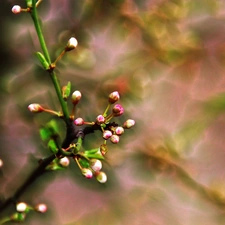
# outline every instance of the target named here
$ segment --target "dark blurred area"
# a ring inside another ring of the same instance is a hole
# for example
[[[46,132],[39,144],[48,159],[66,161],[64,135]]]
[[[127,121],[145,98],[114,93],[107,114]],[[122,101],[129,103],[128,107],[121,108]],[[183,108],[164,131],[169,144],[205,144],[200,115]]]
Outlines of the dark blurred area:
[[[104,169],[108,176],[108,182],[103,185],[95,181],[84,179],[73,161],[67,170],[49,173],[37,180],[19,200],[33,204],[45,202],[50,210],[44,215],[30,213],[24,224],[36,225],[40,224],[57,225],[67,224],[94,225],[108,224],[113,225],[125,224],[134,225],[146,224],[159,225],[200,225],[225,224],[225,166],[224,136],[225,132],[225,63],[225,5],[224,1],[204,0],[104,0],[45,0],[40,5],[38,10],[47,44],[52,60],[56,59],[71,36],[76,37],[79,43],[77,49],[66,54],[59,62],[56,69],[61,85],[66,85],[69,80],[72,84],[72,91],[81,90],[82,99],[76,112],[76,117],[82,116],[88,121],[95,119],[97,115],[103,112],[107,104],[107,97],[110,92],[117,90],[121,95],[120,103],[125,107],[125,115],[115,120],[121,123],[128,118],[136,119],[136,126],[125,133],[120,143],[116,145],[110,144],[107,159]],[[52,83],[48,75],[41,67],[34,52],[41,51],[30,16],[25,13],[15,15],[10,11],[13,5],[18,4],[25,8],[25,1],[6,0],[1,2],[0,41],[1,48],[0,53],[1,74],[0,79],[0,125],[1,131],[0,142],[0,158],[3,162],[0,172],[0,199],[10,197],[37,165],[38,160],[50,154],[46,143],[42,141],[39,135],[39,128],[44,126],[52,117],[44,114],[31,114],[26,107],[31,103],[38,103],[58,111],[59,105]],[[98,134],[94,134],[85,145],[98,147],[100,139]],[[62,141],[64,136],[63,124],[60,124]],[[5,213],[14,212],[12,208]],[[70,110],[73,106],[68,103]]]

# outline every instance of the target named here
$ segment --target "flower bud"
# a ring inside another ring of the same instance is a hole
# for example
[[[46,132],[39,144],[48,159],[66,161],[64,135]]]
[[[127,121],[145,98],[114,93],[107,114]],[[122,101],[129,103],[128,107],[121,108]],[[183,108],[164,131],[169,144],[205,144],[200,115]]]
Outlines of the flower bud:
[[[29,111],[37,113],[35,112],[41,112],[45,109],[40,105],[35,103],[31,104],[28,106]]]
[[[12,12],[15,14],[19,14],[21,11],[21,7],[18,5],[14,5],[12,8]]]
[[[74,120],[74,124],[77,126],[81,126],[85,123],[84,122],[83,118],[78,118]]]
[[[82,168],[81,171],[83,176],[84,176],[89,179],[93,177],[93,174],[91,170],[87,168]]]
[[[108,100],[110,104],[111,103],[112,104],[116,102],[120,99],[120,96],[118,92],[117,91],[113,91],[115,92],[110,93]]]
[[[110,140],[113,144],[117,144],[119,141],[119,136],[114,134],[114,135],[111,136]]]
[[[59,159],[59,164],[64,167],[68,167],[70,163],[69,158],[68,157],[64,157]]]
[[[120,136],[121,135],[124,133],[124,128],[119,126],[117,128],[116,126],[115,133]]]
[[[108,149],[106,145],[107,144],[102,144],[100,147],[100,151],[103,156],[107,153]]]
[[[77,91],[74,91],[71,97],[71,100],[74,105],[76,105],[78,103],[82,96],[80,91],[76,90]]]
[[[96,159],[91,159],[90,162],[90,166],[92,170],[96,171],[100,171],[102,168],[102,162],[100,160]]]
[[[47,210],[47,205],[42,203],[40,204],[38,204],[37,207],[36,205],[34,209],[36,209],[34,210],[41,213],[45,213]]]
[[[119,116],[123,114],[124,110],[124,109],[120,104],[116,104],[117,105],[114,105],[113,109],[112,109],[114,117],[115,116]]]
[[[65,51],[70,51],[76,48],[78,44],[78,42],[76,38],[72,37],[71,37],[68,42],[65,48]]]
[[[105,122],[105,117],[102,115],[98,115],[96,119],[96,122],[99,124],[101,124]]]
[[[16,205],[16,210],[19,212],[25,212],[27,208],[28,207],[26,203],[22,202],[18,203]]]
[[[4,160],[0,159],[0,169],[3,165],[3,161]]]
[[[109,138],[112,136],[112,132],[108,130],[105,130],[103,133],[103,138],[107,140]]]
[[[101,183],[105,183],[107,180],[107,176],[104,172],[100,171],[102,172],[98,172],[96,175],[96,179]]]
[[[123,125],[124,128],[128,129],[134,126],[135,125],[135,121],[133,119],[129,119],[125,121]]]

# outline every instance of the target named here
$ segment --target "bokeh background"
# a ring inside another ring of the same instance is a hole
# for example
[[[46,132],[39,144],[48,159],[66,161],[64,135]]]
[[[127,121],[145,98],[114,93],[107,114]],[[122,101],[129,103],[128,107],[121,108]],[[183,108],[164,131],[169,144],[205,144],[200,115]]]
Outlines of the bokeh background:
[[[75,163],[71,161],[70,167],[66,170],[49,173],[35,182],[20,199],[32,205],[43,202],[49,206],[48,213],[42,215],[34,213],[29,214],[24,224],[73,225],[100,225],[104,224],[115,225],[127,224],[132,225],[150,224],[155,225],[200,225],[225,224],[225,151],[224,147],[225,131],[225,2],[220,0],[100,0],[46,0],[39,6],[39,13],[52,59],[57,57],[71,36],[75,36],[80,44],[77,49],[65,55],[58,65],[56,70],[62,86],[72,81],[72,90],[80,90],[83,96],[76,114],[90,121],[103,111],[107,103],[107,96],[111,91],[118,90],[121,94],[121,103],[125,108],[125,114],[116,121],[122,122],[129,118],[136,119],[136,127],[126,132],[118,145],[110,145],[104,169],[108,176],[108,182],[103,185],[93,180],[87,180],[82,177]],[[0,170],[0,191],[2,199],[11,195],[20,185],[37,165],[37,160],[50,154],[45,142],[41,141],[38,129],[52,118],[47,115],[39,114],[32,115],[27,109],[28,104],[36,102],[59,111],[59,103],[48,75],[42,69],[34,53],[41,50],[29,15],[25,13],[17,15],[11,14],[11,8],[15,3],[25,7],[25,0],[7,0],[1,2],[1,39],[0,111],[1,141],[0,156],[4,163]],[[96,134],[88,140],[87,146],[96,147],[100,144],[100,134]],[[13,212],[13,208],[9,208],[0,216],[8,215]],[[65,135],[62,124],[61,136]]]

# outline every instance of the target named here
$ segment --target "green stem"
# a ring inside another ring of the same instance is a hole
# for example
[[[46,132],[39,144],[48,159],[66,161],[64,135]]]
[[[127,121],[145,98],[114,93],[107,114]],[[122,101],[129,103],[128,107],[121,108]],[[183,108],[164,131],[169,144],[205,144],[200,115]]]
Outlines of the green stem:
[[[50,56],[44,39],[44,38],[42,30],[40,25],[37,11],[36,6],[36,0],[32,0],[32,5],[31,16],[33,20],[34,24],[39,40],[43,53],[46,59],[50,66],[51,62]]]
[[[42,30],[39,22],[38,15],[36,7],[36,0],[32,0],[32,6],[31,15],[39,40],[43,53],[49,65],[51,65],[51,61],[47,46],[46,45]],[[50,75],[56,91],[59,101],[61,105],[64,117],[64,120],[67,125],[68,127],[70,123],[70,118],[67,106],[67,104],[64,100],[62,95],[60,86],[56,75],[54,71],[50,71],[49,73]]]

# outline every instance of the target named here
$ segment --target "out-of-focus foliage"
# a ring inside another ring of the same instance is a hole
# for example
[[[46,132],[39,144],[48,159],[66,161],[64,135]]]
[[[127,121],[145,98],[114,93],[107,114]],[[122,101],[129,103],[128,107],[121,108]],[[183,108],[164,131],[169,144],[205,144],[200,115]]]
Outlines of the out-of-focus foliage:
[[[224,224],[225,194],[224,150],[225,114],[225,5],[223,1],[205,0],[97,0],[45,0],[38,8],[52,60],[57,57],[71,36],[75,36],[79,44],[76,51],[66,54],[58,64],[57,73],[63,87],[71,80],[71,90],[81,90],[82,98],[78,105],[76,117],[82,116],[88,121],[92,121],[96,115],[102,112],[107,104],[107,97],[110,92],[116,90],[121,93],[121,102],[126,110],[124,118],[130,117],[136,119],[136,127],[119,144],[110,146],[106,166],[109,181],[103,186],[94,181],[81,179],[80,174],[73,162],[67,170],[55,172],[37,180],[24,196],[23,201],[34,202],[47,202],[50,211],[44,218],[38,215],[30,216],[25,224],[65,224],[113,224],[129,224],[133,225],[146,224],[165,225]],[[1,144],[0,157],[4,162],[0,176],[0,193],[8,197],[36,165],[38,159],[49,155],[46,143],[42,142],[38,132],[51,118],[42,114],[31,115],[26,108],[31,103],[36,102],[59,111],[59,105],[47,73],[42,70],[34,52],[41,51],[30,19],[28,14],[13,15],[10,8],[15,4],[23,4],[23,1],[8,0],[1,2],[1,99]],[[93,135],[93,143],[97,142],[97,135]]]

